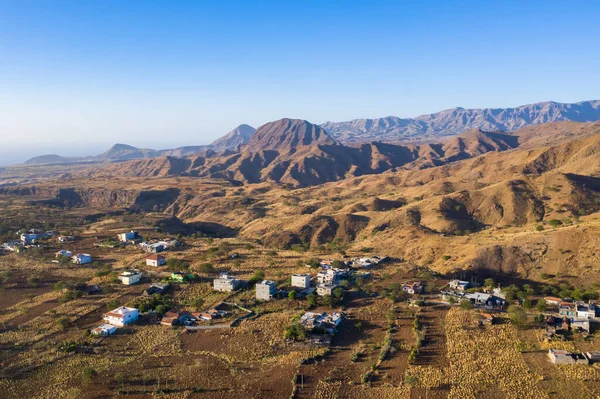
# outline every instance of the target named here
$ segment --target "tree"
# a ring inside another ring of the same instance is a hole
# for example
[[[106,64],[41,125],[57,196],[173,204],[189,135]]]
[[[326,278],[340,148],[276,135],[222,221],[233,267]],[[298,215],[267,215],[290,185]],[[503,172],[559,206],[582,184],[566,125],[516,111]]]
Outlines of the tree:
[[[256,284],[256,283],[261,281],[264,280],[265,276],[265,274],[263,270],[259,269],[255,271],[254,275],[250,278],[249,283],[250,284]]]
[[[531,300],[527,299],[523,300],[523,308],[528,310],[532,308],[532,304]]]
[[[314,293],[310,293],[312,294],[307,295],[306,300],[307,308],[311,309],[312,308],[316,307],[318,303],[317,301],[317,297]]]
[[[510,305],[508,309],[508,313],[512,323],[516,326],[519,327],[525,327],[527,324],[527,315],[525,311],[522,307],[514,305]]]
[[[464,299],[460,301],[460,307],[465,310],[469,310],[473,308],[473,306],[472,302],[466,299]]]
[[[300,323],[296,322],[294,322],[284,330],[284,338],[286,339],[290,339],[296,341],[301,341],[305,339],[306,333],[303,327]]]
[[[545,300],[543,299],[542,299],[537,302],[536,309],[541,312],[545,312],[547,308],[547,304]]]
[[[63,330],[69,325],[71,321],[69,317],[64,316],[57,319],[56,322],[61,330]]]
[[[331,266],[334,268],[345,268],[346,266],[344,262],[340,260],[334,260]]]
[[[288,294],[288,298],[291,300],[295,300],[297,294],[295,290],[291,290]]]
[[[448,298],[448,302],[452,305],[456,304],[457,303],[457,299],[453,296],[451,296]]]
[[[494,288],[495,286],[495,282],[493,278],[486,278],[484,281],[484,286],[490,288]]]
[[[199,297],[196,297],[196,298],[192,300],[191,306],[195,308],[198,311],[203,307],[204,303],[205,302],[203,298]]]

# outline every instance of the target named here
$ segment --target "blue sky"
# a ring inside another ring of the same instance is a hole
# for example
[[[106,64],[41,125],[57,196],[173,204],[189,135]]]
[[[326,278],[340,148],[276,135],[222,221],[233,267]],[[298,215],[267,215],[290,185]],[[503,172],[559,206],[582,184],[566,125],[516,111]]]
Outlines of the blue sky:
[[[0,0],[0,139],[0,164],[22,161],[29,156],[47,153],[67,155],[100,153],[117,141],[153,149],[207,143],[243,122],[255,126],[284,117],[304,118],[316,123],[393,115],[407,118],[458,106],[469,108],[506,107],[548,100],[571,102],[600,98],[600,53],[598,49],[600,2],[524,1],[226,1]]]

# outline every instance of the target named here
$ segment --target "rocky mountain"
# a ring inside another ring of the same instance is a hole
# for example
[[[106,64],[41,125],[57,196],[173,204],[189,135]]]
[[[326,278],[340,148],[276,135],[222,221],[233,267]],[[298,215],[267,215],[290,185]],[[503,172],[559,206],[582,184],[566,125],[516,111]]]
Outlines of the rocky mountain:
[[[216,140],[210,144],[210,148],[217,152],[222,152],[228,150],[233,150],[239,147],[239,146],[247,143],[256,130],[256,129],[251,126],[246,124],[242,124],[224,136]]]
[[[240,183],[278,182],[298,187],[310,186],[341,180],[349,177],[380,173],[399,167],[426,168],[473,157],[491,151],[504,151],[519,146],[518,137],[500,132],[491,133],[476,129],[441,144],[411,145],[398,145],[376,142],[354,146],[346,146],[331,138],[323,128],[304,120],[284,119],[262,125],[239,152],[219,155],[213,153],[181,159],[165,157],[122,163],[92,173],[122,176],[187,176],[217,178]]]
[[[545,102],[521,106],[515,108],[483,109],[473,109],[455,108],[428,115],[405,119],[391,116],[386,118],[368,119],[361,119],[345,122],[327,122],[321,125],[333,138],[345,143],[357,143],[375,141],[395,142],[418,141],[430,141],[457,135],[474,128],[490,131],[499,131],[512,132],[527,126],[561,121],[592,122],[600,120],[600,100],[567,104],[552,102]]]
[[[75,163],[84,162],[93,163],[116,162],[165,156],[174,157],[183,157],[192,155],[205,153],[209,151],[222,152],[236,149],[241,145],[246,144],[256,129],[248,125],[241,125],[224,136],[218,139],[209,145],[189,146],[185,146],[172,149],[157,150],[149,149],[140,149],[130,145],[122,144],[116,144],[103,153],[95,156],[75,157],[64,157],[54,154],[35,157],[28,160],[24,163],[29,165],[44,164]]]

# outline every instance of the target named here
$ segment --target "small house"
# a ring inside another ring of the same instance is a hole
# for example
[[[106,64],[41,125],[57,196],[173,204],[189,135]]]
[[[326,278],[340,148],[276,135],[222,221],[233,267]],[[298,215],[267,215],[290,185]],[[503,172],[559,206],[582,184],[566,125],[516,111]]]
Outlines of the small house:
[[[256,299],[261,300],[271,300],[276,293],[277,292],[276,283],[275,281],[268,280],[264,280],[256,284],[255,288],[256,292]]]
[[[600,351],[589,351],[585,353],[585,355],[590,363],[595,363],[600,361]]]
[[[106,336],[111,335],[116,332],[116,328],[114,325],[106,324],[101,324],[101,325],[89,331],[94,335],[102,336]]]
[[[588,359],[584,355],[577,353],[571,353],[565,350],[549,349],[548,355],[552,363],[557,365],[564,364],[589,364]]]
[[[483,313],[479,316],[481,316],[481,318],[479,322],[480,325],[493,325],[495,322],[496,321],[494,316],[488,313]]]
[[[575,305],[576,317],[582,319],[592,319],[596,317],[596,306],[593,304],[588,304],[581,302],[576,302]]]
[[[561,304],[562,300],[560,298],[547,296],[548,297],[544,297],[543,299],[547,305],[552,306],[557,306],[557,307]]]
[[[166,260],[165,256],[158,254],[153,254],[146,257],[146,265],[148,266],[152,266],[157,267],[162,266],[166,264]]]
[[[118,234],[117,237],[120,242],[127,243],[128,241],[136,239],[138,236],[137,232],[135,231],[129,231],[131,232],[122,233]]]
[[[143,295],[150,296],[156,294],[164,294],[170,287],[171,286],[167,283],[153,283],[144,291]]]
[[[125,285],[132,285],[138,283],[141,279],[141,272],[133,271],[123,271],[118,277],[119,280]]]
[[[21,234],[20,238],[22,243],[25,245],[30,245],[36,243],[38,239],[39,241],[40,236],[38,234],[32,233],[33,234],[23,233],[25,234]]]
[[[84,265],[82,264],[87,264],[91,263],[92,259],[91,255],[89,254],[84,254],[80,253],[72,256],[72,262],[75,264]]]
[[[59,236],[57,239],[58,242],[61,243],[71,242],[75,240],[75,237],[73,236]]]
[[[134,322],[138,319],[139,315],[139,309],[122,306],[104,314],[103,318],[105,322],[114,326],[122,327],[126,325],[130,324]]]
[[[324,313],[307,312],[300,318],[299,322],[305,329],[311,331],[315,329],[323,330],[328,333],[333,334],[342,320],[343,314],[334,312],[330,314],[323,312]]]
[[[455,280],[453,280],[449,282],[449,287],[454,290],[460,292],[465,292],[469,287],[470,289],[471,285],[468,281]]]
[[[402,290],[405,292],[412,295],[416,294],[420,294],[423,290],[424,289],[423,285],[419,282],[412,282],[414,283],[404,284],[403,283]]]
[[[576,316],[576,312],[575,305],[572,303],[564,301],[560,303],[559,308],[559,313],[561,316],[570,317],[574,317]]]
[[[64,249],[59,251],[55,254],[56,259],[57,258],[61,257],[66,257],[70,258],[74,255],[73,254],[71,251],[65,250]]]
[[[172,326],[183,322],[190,317],[189,312],[185,311],[171,310],[168,312],[166,312],[161,320],[161,325],[167,325]]]

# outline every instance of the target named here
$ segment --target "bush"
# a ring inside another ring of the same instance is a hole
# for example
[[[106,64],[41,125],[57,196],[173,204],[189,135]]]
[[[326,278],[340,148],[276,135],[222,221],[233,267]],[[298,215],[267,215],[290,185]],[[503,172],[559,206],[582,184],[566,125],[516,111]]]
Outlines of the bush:
[[[555,228],[563,224],[562,221],[555,219],[553,219],[548,222],[553,228]]]
[[[538,225],[535,227],[536,231],[542,231],[544,230],[544,226],[542,225]]]
[[[115,299],[108,302],[107,301],[106,307],[109,309],[107,310],[112,310],[117,308],[120,306],[120,302],[117,300]]]
[[[296,296],[297,294],[295,290],[291,290],[288,294],[288,298],[291,300],[297,299],[296,298]]]
[[[214,267],[209,263],[203,263],[198,267],[198,271],[204,273],[210,273],[214,272]]]
[[[465,310],[469,310],[473,308],[473,306],[472,302],[466,299],[464,299],[460,301],[460,307]]]
[[[524,309],[521,307],[515,305],[511,305],[508,309],[508,313],[512,323],[516,326],[519,327],[525,327],[527,324],[527,315]]]

